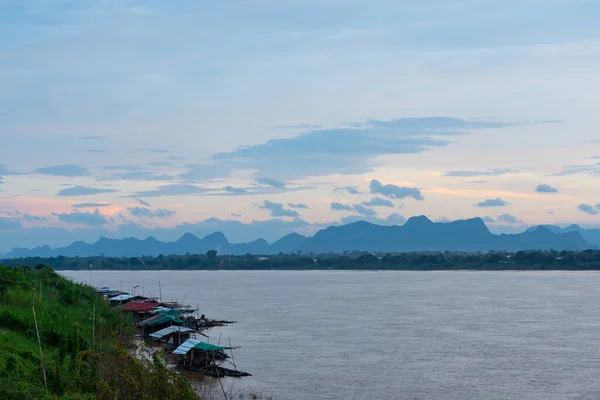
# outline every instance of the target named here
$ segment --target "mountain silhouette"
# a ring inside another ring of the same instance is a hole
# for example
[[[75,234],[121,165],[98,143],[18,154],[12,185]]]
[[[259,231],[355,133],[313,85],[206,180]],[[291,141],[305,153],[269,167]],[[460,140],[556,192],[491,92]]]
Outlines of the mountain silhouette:
[[[600,246],[600,229],[585,229],[576,224],[574,224],[564,228],[558,226],[552,225],[541,225],[529,228],[528,231],[532,231],[540,227],[546,228],[554,233],[558,233],[562,234],[572,232],[577,232],[582,236],[585,241],[596,246]]]
[[[356,222],[340,226],[333,226],[320,230],[312,238],[293,233],[285,236],[271,244],[262,238],[249,243],[230,243],[222,232],[216,232],[201,239],[187,232],[175,242],[163,242],[152,237],[142,240],[133,238],[117,239],[110,239],[103,237],[94,243],[75,242],[66,247],[52,249],[46,245],[32,249],[15,248],[3,258],[74,256],[94,256],[121,257],[152,256],[176,254],[203,254],[210,250],[217,250],[219,254],[243,255],[248,253],[265,255],[283,253],[289,254],[297,252],[321,254],[326,253],[340,253],[348,251],[410,252],[427,251],[456,251],[473,252],[535,250],[578,250],[595,249],[600,247],[600,240],[595,241],[596,230],[584,230],[576,225],[566,228],[551,226],[538,226],[518,234],[505,234],[497,235],[490,232],[482,219],[476,218],[444,223],[431,221],[426,216],[417,216],[409,219],[403,226],[382,226],[363,221]],[[593,239],[588,242],[583,237]]]

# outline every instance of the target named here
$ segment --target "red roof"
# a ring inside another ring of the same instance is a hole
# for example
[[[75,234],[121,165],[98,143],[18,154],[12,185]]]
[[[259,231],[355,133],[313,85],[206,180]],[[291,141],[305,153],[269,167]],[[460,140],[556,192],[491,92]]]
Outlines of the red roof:
[[[122,307],[122,311],[141,312],[148,312],[159,306],[159,303],[154,301],[132,301]]]

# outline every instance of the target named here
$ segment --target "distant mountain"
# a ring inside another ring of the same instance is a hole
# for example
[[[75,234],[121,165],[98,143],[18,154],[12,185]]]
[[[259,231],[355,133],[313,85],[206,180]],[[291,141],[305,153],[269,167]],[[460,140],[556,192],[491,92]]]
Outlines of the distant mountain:
[[[270,254],[302,252],[307,253],[338,253],[355,250],[364,251],[399,252],[428,251],[447,251],[484,252],[492,250],[515,251],[531,249],[540,250],[582,250],[600,247],[585,241],[583,233],[593,240],[594,230],[584,230],[576,226],[565,228],[546,226],[539,226],[522,233],[495,235],[490,232],[482,219],[477,218],[444,223],[436,223],[423,216],[410,218],[403,226],[381,226],[362,221],[340,226],[332,226],[318,232],[310,238],[294,233],[290,234],[271,244],[261,238],[249,243],[230,243],[223,233],[219,232],[200,238],[188,233],[175,242],[162,242],[152,237],[142,240],[133,238],[119,239],[100,238],[96,243],[75,242],[69,246],[55,249],[45,246],[32,249],[15,248],[4,258],[71,256],[93,256],[102,255],[110,257],[155,256],[162,254],[203,254],[210,250],[217,250],[219,254]]]
[[[596,247],[586,242],[578,232],[554,233],[543,227],[524,233],[508,235],[495,235],[490,232],[482,219],[477,218],[446,223],[435,223],[424,216],[411,218],[403,226],[378,226],[363,221],[337,227],[330,227],[321,231],[305,242],[301,248],[305,252],[319,253],[358,250],[392,252],[433,251],[464,251],[471,252],[497,250],[512,251],[532,249],[582,250]]]
[[[302,235],[296,233],[292,233],[283,237],[271,245],[271,251],[275,254],[283,253],[288,254],[298,251],[308,239],[308,238]]]
[[[579,226],[579,225],[574,224],[564,228],[552,225],[541,225],[534,227],[528,229],[528,231],[534,230],[539,227],[543,227],[555,233],[561,233],[578,232],[583,238],[587,242],[596,246],[600,246],[600,229],[586,229]]]

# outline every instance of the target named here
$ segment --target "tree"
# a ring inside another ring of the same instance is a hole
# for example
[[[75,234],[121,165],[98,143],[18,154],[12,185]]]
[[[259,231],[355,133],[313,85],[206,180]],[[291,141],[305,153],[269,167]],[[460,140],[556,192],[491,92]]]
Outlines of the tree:
[[[206,254],[208,259],[211,261],[212,261],[216,260],[217,256],[217,250],[208,250]]]

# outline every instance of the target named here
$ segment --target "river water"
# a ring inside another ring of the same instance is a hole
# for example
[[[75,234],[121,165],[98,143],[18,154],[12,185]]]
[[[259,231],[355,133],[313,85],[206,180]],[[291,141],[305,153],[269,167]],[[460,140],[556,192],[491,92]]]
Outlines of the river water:
[[[220,334],[222,343],[243,347],[233,353],[239,369],[252,373],[253,377],[227,382],[236,389],[253,388],[281,399],[461,399],[600,399],[600,273],[587,272],[394,272],[330,271],[95,271],[65,271],[61,274],[75,280],[130,291],[137,285],[136,293],[158,296],[161,281],[163,301],[175,299],[200,308],[208,317],[237,320],[237,325],[209,330],[210,343],[217,343]]]

